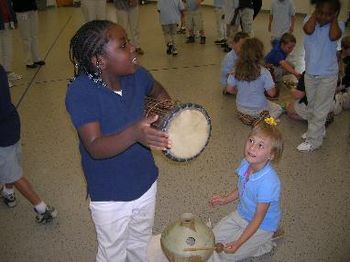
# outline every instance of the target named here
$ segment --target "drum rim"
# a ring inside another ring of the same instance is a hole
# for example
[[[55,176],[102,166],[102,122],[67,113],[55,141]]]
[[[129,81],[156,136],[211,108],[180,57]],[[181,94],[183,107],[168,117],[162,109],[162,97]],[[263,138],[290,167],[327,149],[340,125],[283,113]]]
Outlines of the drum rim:
[[[211,119],[208,113],[204,107],[200,105],[193,103],[182,103],[177,105],[170,111],[171,113],[166,116],[163,120],[161,124],[160,128],[162,131],[167,132],[168,130],[168,125],[170,121],[184,109],[189,108],[194,109],[201,112],[205,117],[209,125],[209,129],[207,141],[206,142],[202,149],[195,155],[191,157],[187,158],[183,158],[175,156],[171,153],[171,149],[167,149],[163,151],[162,151],[165,156],[174,161],[179,162],[188,162],[199,156],[204,150],[208,144],[211,136],[212,127],[211,123]]]

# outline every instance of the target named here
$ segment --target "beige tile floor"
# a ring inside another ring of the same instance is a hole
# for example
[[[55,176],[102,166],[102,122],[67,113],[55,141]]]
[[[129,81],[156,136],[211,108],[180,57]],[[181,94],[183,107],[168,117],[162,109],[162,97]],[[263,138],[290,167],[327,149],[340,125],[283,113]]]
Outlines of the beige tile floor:
[[[18,206],[9,210],[4,204],[0,205],[0,261],[22,262],[35,261],[94,261],[96,250],[95,232],[89,215],[88,202],[85,198],[85,184],[80,165],[76,134],[65,111],[64,102],[67,80],[72,76],[73,68],[68,59],[68,41],[83,21],[80,10],[72,8],[51,8],[40,13],[40,49],[47,65],[37,70],[27,70],[22,62],[23,52],[18,32],[14,32],[14,57],[15,71],[24,76],[11,90],[14,103],[18,105],[22,123],[23,163],[24,173],[45,200],[56,207],[59,213],[58,217],[51,225],[39,225],[34,222],[34,214],[29,203],[18,194]],[[243,143],[250,129],[236,119],[234,113],[234,98],[221,96],[218,80],[220,63],[224,55],[221,49],[214,45],[215,35],[214,9],[204,8],[205,27],[207,32],[207,45],[185,45],[183,35],[178,36],[179,57],[167,57],[154,3],[141,7],[140,20],[141,42],[146,54],[139,59],[165,87],[174,98],[184,102],[193,102],[203,105],[208,111],[212,120],[212,134],[210,142],[203,154],[190,163],[176,163],[167,159],[161,153],[154,153],[160,172],[154,232],[159,233],[171,222],[185,212],[192,212],[204,221],[210,217],[213,223],[234,209],[234,204],[210,210],[206,202],[214,192],[226,192],[235,187],[236,179],[233,173],[242,157]],[[349,159],[350,151],[350,111],[338,115],[327,131],[327,136],[321,149],[309,154],[298,153],[295,148],[301,141],[300,136],[306,129],[306,124],[289,120],[282,115],[280,127],[285,137],[285,149],[282,161],[276,166],[282,182],[282,202],[283,218],[282,223],[287,235],[272,253],[251,261],[320,261],[343,262],[350,261],[350,163]],[[269,47],[269,37],[267,33],[267,14],[262,12],[254,23],[255,34]],[[296,35],[299,41],[295,54],[297,65],[302,69],[302,36],[300,28],[303,17],[298,16]],[[114,20],[113,7],[108,6],[108,16]],[[283,90],[285,98],[288,90]]]

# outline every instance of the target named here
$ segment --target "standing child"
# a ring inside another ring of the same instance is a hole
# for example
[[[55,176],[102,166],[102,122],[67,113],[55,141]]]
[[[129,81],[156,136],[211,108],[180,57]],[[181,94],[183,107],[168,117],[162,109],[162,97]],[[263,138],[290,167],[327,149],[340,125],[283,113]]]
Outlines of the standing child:
[[[216,21],[217,39],[214,43],[217,45],[220,45],[225,43],[226,42],[225,35],[225,31],[224,14],[224,10],[223,8],[224,4],[224,0],[214,0],[215,13]]]
[[[254,10],[254,0],[232,0],[234,1],[238,1],[238,6],[235,11],[235,14],[231,22],[232,25],[234,25],[235,31],[238,31],[239,26],[241,26],[243,32],[248,33],[252,38],[253,34],[253,30]]]
[[[251,257],[257,257],[269,252],[273,249],[272,237],[277,230],[281,219],[280,200],[280,181],[278,176],[271,163],[272,162],[278,162],[282,155],[283,149],[283,140],[280,132],[277,128],[274,118],[265,118],[254,127],[250,133],[246,142],[244,152],[244,158],[236,171],[238,178],[237,189],[226,195],[213,195],[208,203],[213,207],[230,203],[238,199],[238,205],[236,210],[224,218],[215,226],[213,230],[216,242],[224,244],[224,252],[220,253],[213,252],[212,261],[236,261]]]
[[[247,33],[241,32],[237,32],[233,38],[232,43],[232,50],[228,53],[225,56],[222,62],[221,67],[221,71],[220,82],[224,88],[223,93],[225,95],[227,94],[225,88],[227,84],[227,80],[229,75],[233,70],[235,66],[241,46],[243,43],[249,36]]]
[[[154,221],[155,204],[157,185],[158,169],[155,164],[150,148],[164,150],[171,147],[166,133],[152,128],[151,124],[157,120],[157,116],[143,119],[145,95],[157,99],[169,99],[167,92],[145,69],[138,65],[134,46],[129,43],[127,35],[122,27],[110,21],[96,20],[84,24],[76,33],[70,41],[70,58],[75,67],[75,78],[68,88],[66,96],[66,107],[79,136],[83,171],[86,178],[88,193],[91,199],[90,204],[91,215],[97,232],[98,250],[96,261],[147,261],[146,250],[152,235],[152,228]]]
[[[273,0],[271,6],[270,14],[269,17],[268,32],[271,32],[271,39],[272,41],[280,39],[285,32],[293,33],[294,29],[295,21],[295,9],[293,0]]]
[[[263,118],[269,115],[275,118],[278,118],[282,112],[282,108],[279,105],[267,100],[264,94],[265,89],[269,96],[275,96],[276,92],[275,86],[270,72],[262,65],[263,57],[263,44],[258,38],[250,38],[245,40],[242,45],[234,71],[229,77],[227,83],[226,92],[233,94],[237,94],[236,99],[236,105],[239,119],[245,124],[249,125],[253,125],[262,118]]]
[[[51,221],[57,216],[57,212],[54,207],[47,205],[41,199],[37,193],[33,189],[29,181],[22,175],[21,158],[20,125],[20,121],[18,113],[15,106],[12,104],[10,94],[7,76],[4,69],[0,64],[0,146],[0,184],[5,184],[0,190],[0,196],[8,207],[15,207],[17,203],[15,194],[14,187],[33,205],[36,216],[36,222],[45,224]]]
[[[195,41],[195,35],[197,31],[199,31],[200,37],[200,44],[205,44],[206,42],[206,38],[203,25],[202,13],[201,8],[201,4],[204,0],[186,0],[187,13],[186,18],[187,19],[186,24],[188,33],[188,37],[186,43],[194,43]]]
[[[305,136],[306,138],[304,142],[300,144],[297,148],[300,152],[309,152],[319,148],[322,144],[324,136],[326,119],[332,105],[338,78],[337,43],[341,36],[344,29],[344,24],[339,22],[337,18],[340,8],[340,4],[339,0],[317,0],[315,11],[311,15],[305,18],[303,29],[305,33],[304,39],[305,59],[305,81],[306,93],[308,100],[308,105],[307,109],[308,113],[308,128]]]
[[[39,51],[38,38],[38,14],[36,0],[28,0],[24,1],[20,0],[12,0],[13,8],[16,13],[17,18],[18,26],[23,43],[24,47],[25,58],[26,68],[33,69],[46,64],[41,58]]]
[[[292,74],[298,78],[302,75],[297,71],[295,70],[294,66],[287,61],[288,55],[294,50],[296,43],[296,39],[293,34],[289,33],[284,33],[280,40],[273,40],[273,47],[270,51],[265,57],[265,63],[273,68],[273,74],[275,82],[280,83],[282,80],[282,76],[287,73]]]
[[[177,24],[179,20],[180,20],[184,13],[184,6],[182,0],[159,0],[157,6],[159,14],[160,23],[162,27],[163,32],[167,49],[166,48],[166,53],[170,55],[171,54],[174,56],[178,54],[175,41],[175,37],[177,29]]]
[[[12,2],[9,0],[0,0],[0,46],[1,62],[3,66],[7,73],[8,78],[10,87],[14,85],[12,81],[20,80],[22,76],[12,71],[12,39],[11,30],[17,27],[17,22],[16,15],[12,7]]]

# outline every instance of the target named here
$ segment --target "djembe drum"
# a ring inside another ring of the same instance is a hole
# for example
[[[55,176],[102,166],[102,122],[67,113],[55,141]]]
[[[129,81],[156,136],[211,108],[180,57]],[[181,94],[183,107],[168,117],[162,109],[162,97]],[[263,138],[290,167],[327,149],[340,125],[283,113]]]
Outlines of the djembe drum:
[[[184,213],[181,217],[180,221],[175,222],[167,226],[163,232],[162,232],[160,241],[163,252],[170,262],[189,262],[193,261],[200,262],[205,262],[216,249],[214,235],[211,229],[192,214],[190,213]]]
[[[211,133],[211,120],[206,110],[202,106],[191,103],[185,103],[183,104],[169,100],[160,101],[149,97],[147,97],[145,101],[145,116],[158,115],[158,119],[152,126],[169,134],[169,137],[172,142],[172,147],[162,152],[169,158],[179,162],[192,160],[200,154],[205,148],[209,141]]]

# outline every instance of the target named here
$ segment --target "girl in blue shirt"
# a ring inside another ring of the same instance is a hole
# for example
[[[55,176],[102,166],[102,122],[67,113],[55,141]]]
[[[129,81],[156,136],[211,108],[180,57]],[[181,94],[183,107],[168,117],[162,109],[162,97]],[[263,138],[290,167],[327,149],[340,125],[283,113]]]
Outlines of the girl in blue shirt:
[[[144,119],[144,103],[146,95],[157,99],[169,99],[169,96],[162,86],[144,69],[138,65],[134,46],[129,43],[127,35],[122,27],[112,22],[103,20],[94,20],[83,25],[72,38],[70,44],[70,58],[75,67],[75,78],[69,86],[66,95],[66,107],[79,136],[82,165],[87,184],[88,193],[90,197],[90,207],[92,218],[97,232],[98,250],[96,261],[148,261],[146,253],[148,243],[152,235],[152,229],[154,218],[156,189],[158,173],[150,148],[163,150],[171,146],[167,134],[151,127],[152,123],[156,121],[157,116]]]
[[[339,0],[317,0],[316,7],[312,15],[305,18],[303,29],[305,34],[304,38],[305,60],[305,89],[308,100],[307,112],[308,128],[306,133],[301,136],[306,139],[296,148],[301,152],[309,152],[318,148],[322,145],[325,131],[325,123],[329,112],[332,105],[338,79],[338,70],[337,51],[338,41],[341,37],[344,29],[344,23],[338,22],[338,16],[340,9],[340,4]]]
[[[276,89],[271,74],[266,68],[262,66],[263,62],[263,44],[258,38],[251,38],[245,40],[241,47],[241,49],[234,70],[228,78],[226,88],[226,92],[233,94],[236,94],[236,105],[239,119],[245,124],[249,125],[253,125],[262,118],[263,118],[269,115],[275,118],[278,118],[282,112],[282,108],[278,104],[268,101],[264,94],[265,90],[270,97],[274,97],[276,94]]]
[[[236,171],[238,178],[238,188],[227,195],[213,195],[208,203],[213,207],[230,203],[237,200],[239,201],[236,210],[221,220],[213,229],[216,241],[217,242],[224,244],[224,253],[214,253],[211,261],[237,261],[249,257],[262,255],[270,251],[273,246],[272,239],[275,231],[277,232],[281,216],[280,205],[280,180],[270,161],[276,162],[281,158],[283,149],[283,142],[281,132],[277,129],[275,120],[272,118],[265,118],[256,125],[250,133],[246,142],[244,152],[244,158]]]

